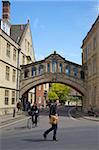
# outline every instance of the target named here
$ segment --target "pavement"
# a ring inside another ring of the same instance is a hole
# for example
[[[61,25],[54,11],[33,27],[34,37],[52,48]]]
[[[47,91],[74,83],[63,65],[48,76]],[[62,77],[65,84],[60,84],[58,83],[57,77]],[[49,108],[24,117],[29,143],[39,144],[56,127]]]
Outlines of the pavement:
[[[76,110],[74,107],[70,112],[71,116],[77,119],[77,118],[81,118],[93,121],[99,121],[99,115],[98,117],[92,116],[90,116],[86,113],[80,110]]]
[[[95,121],[99,121],[99,117],[91,116],[90,116],[87,114],[80,111],[78,111],[75,113],[79,115],[83,118],[89,120]]]
[[[12,123],[26,118],[27,117],[26,113],[22,112],[17,112],[15,115],[15,117],[13,117],[13,114],[8,114],[1,116],[0,117],[0,128],[4,126],[4,127],[10,124],[14,124]]]

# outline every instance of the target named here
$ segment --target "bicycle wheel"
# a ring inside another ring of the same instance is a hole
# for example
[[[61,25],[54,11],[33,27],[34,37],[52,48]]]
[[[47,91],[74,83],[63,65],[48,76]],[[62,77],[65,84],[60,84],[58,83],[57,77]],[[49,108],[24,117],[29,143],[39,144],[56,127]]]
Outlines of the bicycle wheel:
[[[31,129],[32,127],[32,118],[28,118],[27,123],[27,128]]]

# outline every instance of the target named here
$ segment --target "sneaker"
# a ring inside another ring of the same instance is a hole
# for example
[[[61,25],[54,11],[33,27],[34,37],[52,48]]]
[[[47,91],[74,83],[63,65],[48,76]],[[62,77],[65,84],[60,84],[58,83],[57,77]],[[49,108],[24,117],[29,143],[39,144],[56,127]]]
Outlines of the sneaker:
[[[47,137],[45,133],[43,135],[44,139],[45,141]]]

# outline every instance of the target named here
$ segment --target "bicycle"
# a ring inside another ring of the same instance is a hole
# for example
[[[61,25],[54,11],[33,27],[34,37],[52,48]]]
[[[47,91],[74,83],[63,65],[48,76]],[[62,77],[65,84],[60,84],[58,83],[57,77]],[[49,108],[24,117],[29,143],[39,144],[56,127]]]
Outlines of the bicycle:
[[[34,118],[36,116],[33,116],[33,122],[32,120],[32,116],[30,116],[27,121],[27,128],[32,129],[30,128],[35,127],[35,123]],[[37,118],[37,122],[39,122],[39,115]]]
[[[31,129],[33,127],[32,116],[30,116],[27,121],[27,128]]]

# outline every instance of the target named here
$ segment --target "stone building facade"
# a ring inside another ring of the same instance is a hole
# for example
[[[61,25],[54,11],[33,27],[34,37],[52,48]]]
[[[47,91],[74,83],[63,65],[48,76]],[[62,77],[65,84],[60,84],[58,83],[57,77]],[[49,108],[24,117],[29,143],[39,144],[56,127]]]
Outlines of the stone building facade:
[[[98,16],[95,22],[92,26],[91,28],[84,39],[82,45],[82,63],[85,73],[85,80],[87,88],[87,95],[85,105],[87,109],[91,104],[92,106],[93,107],[97,109],[99,108],[99,16]]]
[[[27,64],[35,61],[33,45],[32,41],[32,37],[31,33],[29,19],[28,22],[26,24],[12,25],[10,22],[10,3],[9,1],[5,1],[3,0],[2,3],[2,19],[0,19],[0,115],[3,114],[5,114],[13,111],[13,107],[14,109],[16,106],[16,104],[19,99],[19,91],[20,73],[20,65],[25,64]],[[34,100],[34,90],[31,90],[28,96],[31,101],[33,100]]]

